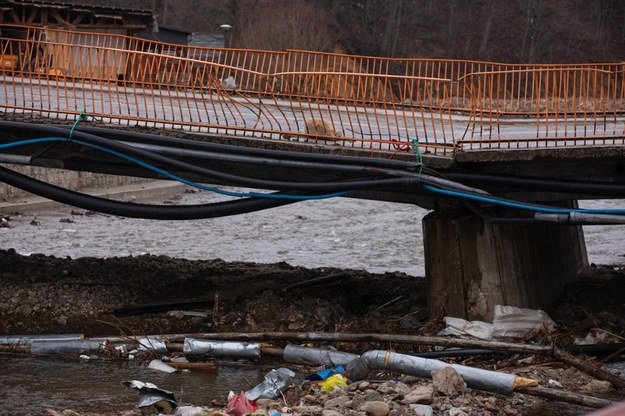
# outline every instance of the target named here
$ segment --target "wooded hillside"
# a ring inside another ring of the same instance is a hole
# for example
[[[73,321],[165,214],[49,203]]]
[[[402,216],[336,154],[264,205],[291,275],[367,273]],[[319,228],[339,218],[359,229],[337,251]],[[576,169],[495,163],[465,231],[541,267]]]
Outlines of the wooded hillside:
[[[301,49],[379,56],[471,59],[521,63],[572,62],[612,62],[625,60],[625,0],[210,0],[135,0],[131,7],[153,10],[158,16],[159,24],[182,27],[196,31],[218,32],[221,24],[232,24],[232,47],[278,50]],[[83,0],[84,3],[128,7],[128,2],[120,0]]]

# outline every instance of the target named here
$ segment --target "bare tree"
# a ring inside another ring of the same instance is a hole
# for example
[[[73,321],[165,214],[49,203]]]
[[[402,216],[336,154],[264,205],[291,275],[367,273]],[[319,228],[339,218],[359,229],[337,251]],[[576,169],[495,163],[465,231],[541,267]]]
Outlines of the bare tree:
[[[234,25],[236,30],[233,36],[232,43],[236,47],[273,50],[302,49],[320,51],[329,51],[333,45],[333,37],[329,30],[328,21],[331,20],[324,10],[312,2],[305,0],[275,0],[270,3],[256,0],[238,0]]]
[[[385,27],[380,45],[380,49],[381,53],[387,56],[394,56],[396,42],[400,32],[402,9],[402,0],[388,0],[388,9],[389,11]]]

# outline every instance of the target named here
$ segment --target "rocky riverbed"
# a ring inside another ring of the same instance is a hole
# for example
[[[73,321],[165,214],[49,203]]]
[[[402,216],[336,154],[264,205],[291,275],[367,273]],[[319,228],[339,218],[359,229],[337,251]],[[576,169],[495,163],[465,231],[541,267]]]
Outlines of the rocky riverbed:
[[[374,274],[355,270],[293,267],[287,264],[228,263],[218,259],[197,261],[150,255],[113,258],[60,258],[43,255],[21,256],[13,250],[0,250],[0,334],[82,333],[87,337],[198,333],[259,333],[263,332],[377,334],[434,336],[443,328],[443,323],[428,318],[423,279],[399,273]],[[323,392],[315,382],[297,380],[276,400],[259,400],[258,414],[343,415],[585,415],[591,408],[560,399],[546,399],[535,394],[515,393],[510,396],[470,389],[460,381],[451,384],[376,370],[365,380],[351,382],[334,392]],[[616,343],[625,340],[625,273],[621,267],[593,267],[586,268],[577,282],[567,287],[558,303],[547,311],[557,325],[557,331],[551,334],[537,333],[518,343],[566,345],[580,339],[596,343]],[[471,354],[445,359],[450,362],[511,373],[537,380],[541,386],[557,393],[569,392],[585,397],[616,401],[624,399],[623,389],[602,379],[601,375],[549,355],[498,351],[488,354]],[[304,345],[345,351],[360,354],[373,348],[408,354],[442,349],[410,342],[323,342],[307,340]],[[224,414],[228,402],[223,398],[212,403],[181,403],[184,414],[207,415]],[[620,358],[618,353],[587,358],[575,356],[590,367],[605,369],[605,363]],[[180,313],[186,309],[203,312],[198,317]],[[135,414],[137,409],[120,409],[116,414]],[[320,369],[307,366],[303,371],[310,373]],[[272,344],[279,349],[285,343],[273,340]],[[61,412],[65,409],[51,409],[49,413]]]

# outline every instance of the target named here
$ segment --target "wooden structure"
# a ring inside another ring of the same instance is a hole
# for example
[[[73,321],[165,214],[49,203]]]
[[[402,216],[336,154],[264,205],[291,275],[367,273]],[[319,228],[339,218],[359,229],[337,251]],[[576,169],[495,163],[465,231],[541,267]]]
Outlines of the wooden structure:
[[[103,31],[107,33],[130,34],[148,29],[153,30],[157,28],[155,19],[150,11],[125,8],[117,8],[67,3],[65,2],[24,0],[0,0],[0,23],[28,26],[61,28],[65,29],[87,31]]]

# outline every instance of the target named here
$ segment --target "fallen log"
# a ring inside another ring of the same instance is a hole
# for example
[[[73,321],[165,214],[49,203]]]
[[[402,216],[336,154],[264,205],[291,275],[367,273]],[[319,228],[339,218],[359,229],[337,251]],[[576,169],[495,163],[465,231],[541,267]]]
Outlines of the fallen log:
[[[570,403],[593,408],[602,408],[617,404],[615,402],[608,400],[585,395],[564,390],[559,390],[541,387],[523,387],[515,390],[516,392],[555,400],[557,401]]]
[[[609,371],[604,369],[587,359],[580,359],[565,351],[555,347],[552,354],[555,359],[577,368],[598,379],[610,382],[613,386],[621,389],[625,389],[625,380],[617,375]]]

